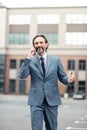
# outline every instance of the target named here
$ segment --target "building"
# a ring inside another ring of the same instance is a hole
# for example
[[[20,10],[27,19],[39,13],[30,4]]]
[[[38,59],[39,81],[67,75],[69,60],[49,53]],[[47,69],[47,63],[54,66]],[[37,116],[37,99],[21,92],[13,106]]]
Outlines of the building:
[[[70,96],[72,96],[74,92],[80,91],[84,91],[87,95],[87,46],[87,7],[51,7],[21,8],[7,8],[1,5],[0,10],[0,92],[2,93],[27,94],[29,90],[29,83],[30,77],[27,78],[27,80],[19,80],[17,76],[19,68],[27,54],[29,50],[32,46],[32,38],[37,34],[43,34],[48,38],[49,44],[49,53],[53,55],[60,56],[66,73],[74,72],[76,75],[76,80],[74,85],[70,88],[68,88],[68,92]],[[65,91],[65,88],[63,84],[59,82],[60,90],[61,95],[63,95]]]

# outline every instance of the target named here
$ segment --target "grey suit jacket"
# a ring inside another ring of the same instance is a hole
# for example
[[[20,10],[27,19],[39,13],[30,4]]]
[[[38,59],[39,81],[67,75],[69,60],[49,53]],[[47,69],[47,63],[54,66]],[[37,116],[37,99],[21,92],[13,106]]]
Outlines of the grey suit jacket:
[[[29,100],[28,99],[28,104],[38,106],[36,105],[41,105],[43,101],[44,97],[45,96],[49,105],[52,106],[60,105],[61,104],[61,100],[58,86],[58,78],[63,84],[68,85],[68,83],[67,78],[68,80],[66,73],[64,71],[60,58],[51,56],[52,55],[47,54],[46,69],[46,74],[44,79],[44,77],[42,69],[40,63],[39,57],[37,55],[32,58],[33,59],[28,59],[26,58],[24,62],[20,68],[19,71],[19,75],[18,73],[19,78],[23,79],[27,78],[28,75],[31,75],[31,85],[28,98]]]

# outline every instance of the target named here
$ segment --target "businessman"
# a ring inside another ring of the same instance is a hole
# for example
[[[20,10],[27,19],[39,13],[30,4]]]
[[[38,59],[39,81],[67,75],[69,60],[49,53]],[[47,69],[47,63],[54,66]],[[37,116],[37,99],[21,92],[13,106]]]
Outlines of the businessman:
[[[32,41],[33,45],[34,48],[31,49],[28,54],[19,70],[19,78],[24,79],[31,75],[31,84],[29,92],[29,96],[28,104],[30,105],[31,115],[31,122],[32,130],[42,130],[43,126],[43,119],[45,122],[45,126],[46,130],[57,130],[58,122],[57,124],[58,111],[58,107],[61,103],[61,99],[58,86],[58,80],[59,80],[64,84],[67,86],[70,86],[75,80],[75,76],[72,74],[71,73],[68,77],[64,71],[61,61],[59,57],[49,55],[47,51],[48,47],[48,42],[47,38],[43,35],[36,35],[33,39]]]

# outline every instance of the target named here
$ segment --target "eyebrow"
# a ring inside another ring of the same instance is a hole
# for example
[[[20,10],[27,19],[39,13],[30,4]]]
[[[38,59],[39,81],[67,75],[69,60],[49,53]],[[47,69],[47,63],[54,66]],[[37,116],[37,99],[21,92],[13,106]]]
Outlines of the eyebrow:
[[[42,43],[46,41],[38,41],[40,42],[37,41],[33,43]]]

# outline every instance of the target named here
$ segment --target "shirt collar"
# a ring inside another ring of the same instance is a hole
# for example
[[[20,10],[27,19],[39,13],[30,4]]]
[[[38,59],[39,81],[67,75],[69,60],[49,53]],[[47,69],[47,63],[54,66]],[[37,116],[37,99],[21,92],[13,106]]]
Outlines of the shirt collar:
[[[44,56],[43,55],[44,60],[46,60],[47,54],[46,52]],[[42,57],[38,55],[39,59]]]

